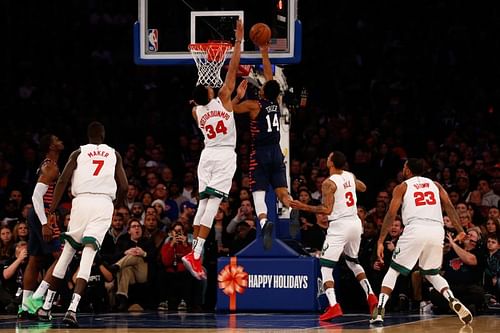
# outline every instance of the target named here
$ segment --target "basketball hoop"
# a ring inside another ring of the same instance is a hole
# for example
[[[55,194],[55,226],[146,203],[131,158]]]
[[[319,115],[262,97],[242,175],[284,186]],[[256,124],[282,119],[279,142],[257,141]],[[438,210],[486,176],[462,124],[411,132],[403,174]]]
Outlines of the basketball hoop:
[[[216,88],[222,86],[223,82],[220,76],[221,69],[227,56],[232,52],[232,46],[230,43],[222,41],[212,41],[207,43],[197,43],[189,44],[188,49],[189,49],[198,69],[198,78],[197,85],[199,84]]]

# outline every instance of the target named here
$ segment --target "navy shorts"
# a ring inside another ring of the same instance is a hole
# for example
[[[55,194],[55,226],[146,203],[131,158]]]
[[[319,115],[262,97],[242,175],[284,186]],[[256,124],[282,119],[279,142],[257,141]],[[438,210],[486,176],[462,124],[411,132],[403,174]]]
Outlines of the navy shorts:
[[[29,233],[28,248],[28,252],[30,256],[43,256],[50,255],[56,252],[60,252],[61,248],[61,244],[59,239],[54,239],[49,242],[44,242],[42,232],[42,227],[38,217],[35,212],[33,208],[31,208],[28,214],[28,227]]]
[[[271,145],[267,146],[258,147],[253,151],[251,152],[250,165],[250,183],[251,191],[267,191],[271,185],[273,189],[281,187],[287,188],[286,171],[284,161],[284,157],[280,145]]]

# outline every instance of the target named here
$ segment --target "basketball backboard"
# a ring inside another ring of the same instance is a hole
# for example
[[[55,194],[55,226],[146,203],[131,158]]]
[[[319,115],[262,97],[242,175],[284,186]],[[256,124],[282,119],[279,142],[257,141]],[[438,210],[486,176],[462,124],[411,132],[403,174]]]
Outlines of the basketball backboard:
[[[204,1],[200,0],[186,1],[162,0],[138,0],[138,20],[134,26],[134,59],[136,64],[145,65],[172,65],[195,64],[187,45],[194,43],[202,43],[211,40],[222,40],[234,42],[234,31],[238,17],[243,20],[245,29],[245,41],[242,45],[241,64],[253,64],[262,63],[259,51],[248,38],[248,33],[252,25],[259,22],[263,22],[269,25],[272,31],[270,54],[271,61],[275,64],[289,64],[301,62],[301,24],[297,17],[297,0],[262,0]]]

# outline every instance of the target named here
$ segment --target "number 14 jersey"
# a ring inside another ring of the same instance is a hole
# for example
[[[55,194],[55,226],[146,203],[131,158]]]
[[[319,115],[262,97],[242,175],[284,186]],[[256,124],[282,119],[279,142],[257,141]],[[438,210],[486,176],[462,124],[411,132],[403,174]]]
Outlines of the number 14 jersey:
[[[404,225],[407,225],[415,220],[420,220],[443,223],[441,203],[440,200],[439,190],[432,180],[428,178],[419,176],[415,176],[405,181],[407,188],[403,198],[402,209],[402,217]]]
[[[226,110],[223,105],[220,99],[218,97],[213,99],[206,106],[196,106],[196,113],[198,126],[204,135],[204,141],[205,147],[229,147],[236,148],[236,129],[234,117],[234,113]]]

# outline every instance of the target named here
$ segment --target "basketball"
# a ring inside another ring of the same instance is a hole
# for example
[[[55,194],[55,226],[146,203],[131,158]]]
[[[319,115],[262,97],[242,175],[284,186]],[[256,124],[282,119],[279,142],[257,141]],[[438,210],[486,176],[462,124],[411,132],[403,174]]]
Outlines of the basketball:
[[[263,23],[255,23],[251,28],[249,33],[249,37],[254,44],[258,46],[262,46],[270,42],[271,36],[271,30],[267,24]]]

